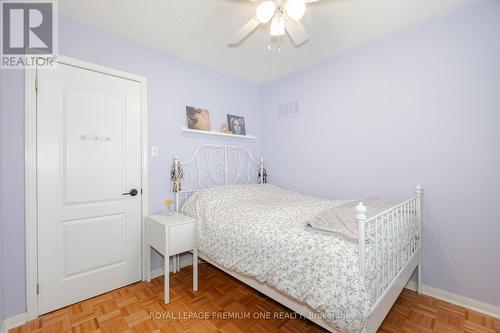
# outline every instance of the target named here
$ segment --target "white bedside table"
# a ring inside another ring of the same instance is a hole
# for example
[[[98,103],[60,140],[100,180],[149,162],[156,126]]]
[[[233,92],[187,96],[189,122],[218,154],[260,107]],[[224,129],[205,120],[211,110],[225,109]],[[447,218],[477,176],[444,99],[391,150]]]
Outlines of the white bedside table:
[[[164,256],[164,300],[165,304],[169,304],[169,257],[178,254],[189,251],[193,251],[193,290],[197,292],[198,286],[198,253],[196,247],[196,220],[190,217],[176,213],[170,215],[154,215],[146,217],[147,225],[147,269],[147,281],[150,282],[151,278],[151,247]]]

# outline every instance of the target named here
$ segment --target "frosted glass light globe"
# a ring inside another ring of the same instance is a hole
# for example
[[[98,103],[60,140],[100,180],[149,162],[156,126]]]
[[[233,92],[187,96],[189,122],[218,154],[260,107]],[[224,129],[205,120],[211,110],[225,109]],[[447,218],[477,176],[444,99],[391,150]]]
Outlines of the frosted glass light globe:
[[[305,3],[301,0],[289,0],[285,3],[284,8],[288,17],[289,17],[295,21],[299,21],[303,18],[305,11]]]
[[[256,14],[257,17],[261,23],[266,23],[270,21],[274,14],[276,10],[276,5],[273,1],[269,0],[264,2],[257,7]]]

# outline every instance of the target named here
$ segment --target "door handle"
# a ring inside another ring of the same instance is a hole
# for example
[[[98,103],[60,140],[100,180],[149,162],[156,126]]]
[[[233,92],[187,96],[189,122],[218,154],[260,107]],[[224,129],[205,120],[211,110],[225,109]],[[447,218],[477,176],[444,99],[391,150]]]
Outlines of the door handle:
[[[123,195],[125,195],[136,196],[138,193],[137,189],[132,189],[128,192],[120,194]]]

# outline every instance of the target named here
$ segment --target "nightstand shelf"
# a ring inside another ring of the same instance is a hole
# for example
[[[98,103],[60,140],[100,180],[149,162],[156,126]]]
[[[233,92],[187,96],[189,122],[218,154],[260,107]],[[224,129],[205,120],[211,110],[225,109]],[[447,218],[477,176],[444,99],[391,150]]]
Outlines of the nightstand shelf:
[[[150,268],[151,247],[164,256],[164,298],[165,304],[169,304],[169,257],[190,251],[193,251],[193,289],[195,292],[198,288],[198,255],[196,247],[196,220],[190,217],[176,213],[170,215],[154,215],[146,217],[147,225],[147,240],[148,244],[147,263],[147,281],[151,281],[151,266]]]

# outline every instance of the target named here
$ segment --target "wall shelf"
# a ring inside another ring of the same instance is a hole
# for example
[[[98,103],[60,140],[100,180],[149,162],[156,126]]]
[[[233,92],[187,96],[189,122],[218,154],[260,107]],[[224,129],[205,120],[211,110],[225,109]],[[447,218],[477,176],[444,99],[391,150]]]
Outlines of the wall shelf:
[[[181,132],[184,133],[188,133],[206,135],[215,136],[226,137],[242,139],[253,140],[257,140],[258,138],[254,136],[250,135],[241,135],[226,133],[224,133],[216,131],[207,131],[199,130],[189,129],[186,127],[181,127]]]

